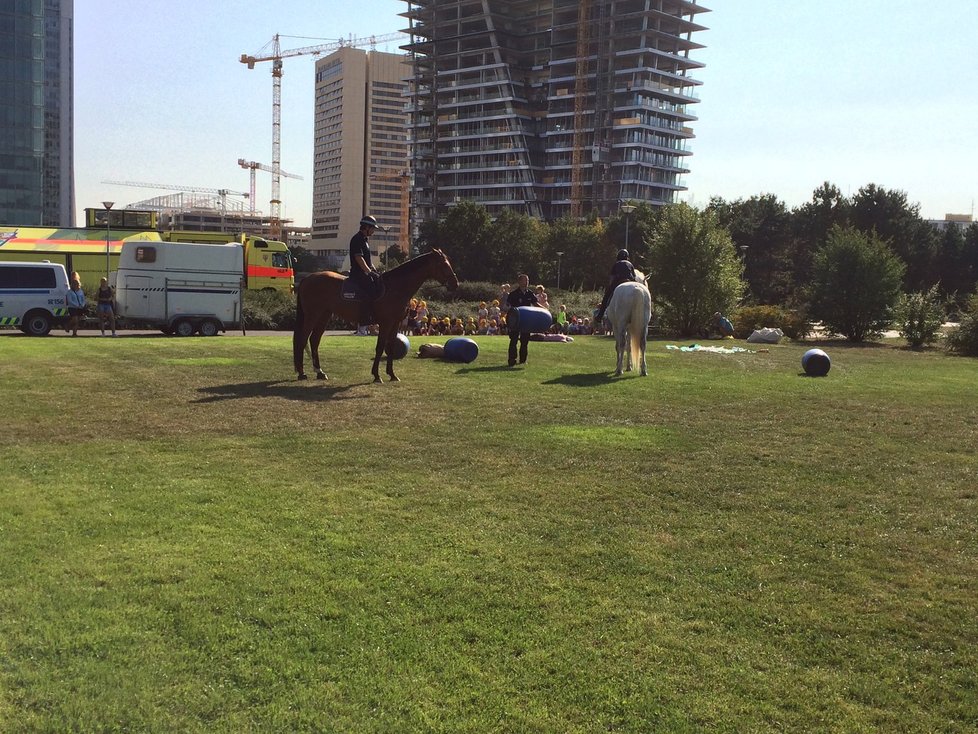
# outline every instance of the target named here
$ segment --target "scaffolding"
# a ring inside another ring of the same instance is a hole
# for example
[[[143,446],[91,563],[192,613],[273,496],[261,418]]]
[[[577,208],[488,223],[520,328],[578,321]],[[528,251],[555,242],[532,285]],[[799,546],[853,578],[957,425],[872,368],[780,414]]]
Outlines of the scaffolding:
[[[412,211],[416,220],[438,219],[455,203],[466,200],[483,204],[493,216],[512,207],[542,218],[608,216],[625,199],[657,205],[671,203],[682,186],[695,116],[689,108],[698,101],[695,90],[701,83],[690,74],[703,66],[689,55],[702,47],[692,35],[706,29],[694,19],[709,9],[687,0],[518,0],[481,3],[406,0],[409,42],[405,47],[414,63],[409,92],[411,158],[415,182],[412,192]]]

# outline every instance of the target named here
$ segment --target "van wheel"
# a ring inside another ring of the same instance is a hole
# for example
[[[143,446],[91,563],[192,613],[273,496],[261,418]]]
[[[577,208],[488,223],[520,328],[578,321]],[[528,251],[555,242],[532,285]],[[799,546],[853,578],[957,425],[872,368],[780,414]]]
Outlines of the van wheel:
[[[174,331],[177,336],[186,337],[192,336],[195,330],[194,324],[190,321],[185,319],[181,319],[174,324]]]
[[[209,337],[216,336],[220,329],[220,324],[212,319],[207,319],[202,322],[199,327],[199,332],[202,336]]]
[[[45,336],[51,331],[51,319],[48,313],[41,311],[32,311],[25,315],[23,322],[23,331],[27,334],[33,336]]]

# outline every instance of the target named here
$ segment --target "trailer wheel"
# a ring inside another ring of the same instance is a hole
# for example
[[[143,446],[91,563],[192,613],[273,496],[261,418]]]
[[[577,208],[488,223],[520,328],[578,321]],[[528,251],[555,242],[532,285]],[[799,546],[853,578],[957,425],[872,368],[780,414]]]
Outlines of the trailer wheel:
[[[33,336],[45,336],[51,331],[51,317],[47,312],[40,310],[35,310],[27,313],[23,321],[23,331],[27,334]]]
[[[212,319],[205,319],[199,326],[199,332],[202,336],[209,337],[216,336],[220,329],[221,325],[216,321]]]
[[[185,319],[181,319],[173,324],[174,331],[177,336],[184,337],[188,337],[193,335],[195,330],[195,325],[189,320]]]

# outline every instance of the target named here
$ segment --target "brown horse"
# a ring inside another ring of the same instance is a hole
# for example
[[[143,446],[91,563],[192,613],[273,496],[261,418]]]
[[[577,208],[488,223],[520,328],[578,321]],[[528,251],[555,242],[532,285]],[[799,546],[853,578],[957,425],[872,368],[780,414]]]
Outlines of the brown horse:
[[[373,302],[373,314],[379,328],[372,370],[375,382],[382,382],[379,372],[379,363],[386,348],[396,338],[399,325],[405,317],[410,299],[427,279],[435,279],[453,291],[458,287],[458,280],[448,259],[442,251],[436,249],[408,261],[382,274],[384,288],[382,296]],[[356,325],[360,312],[361,302],[341,299],[341,287],[346,277],[334,272],[323,271],[308,276],[301,282],[297,291],[296,323],[293,336],[294,367],[300,381],[306,379],[303,362],[303,351],[309,343],[312,363],[317,379],[328,379],[320,366],[318,347],[327,323],[333,314]],[[395,350],[389,349],[386,369],[391,381],[399,381],[393,370],[393,359],[390,355]]]

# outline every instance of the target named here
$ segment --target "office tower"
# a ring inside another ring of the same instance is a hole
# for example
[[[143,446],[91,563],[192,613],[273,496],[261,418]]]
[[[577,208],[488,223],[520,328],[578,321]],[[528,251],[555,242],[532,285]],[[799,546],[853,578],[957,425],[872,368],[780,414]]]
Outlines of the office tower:
[[[417,222],[440,218],[455,201],[470,200],[485,206],[492,216],[509,207],[543,219],[610,214],[626,201],[664,205],[674,201],[675,193],[686,189],[680,177],[687,172],[688,140],[693,138],[691,105],[699,101],[694,89],[701,83],[687,73],[703,66],[689,55],[703,46],[691,40],[694,33],[706,29],[693,20],[708,9],[688,0],[526,0],[442,1],[406,0],[412,62],[410,98],[414,217]]]
[[[315,117],[314,172],[311,250],[327,258],[330,267],[346,270],[349,266],[348,247],[363,214],[372,214],[388,232],[374,234],[370,245],[378,253],[404,241],[406,234],[407,138],[405,104],[406,78],[410,71],[404,55],[344,47],[317,62],[315,80]]]
[[[0,176],[0,223],[62,227],[74,225],[73,116],[73,0],[21,0],[0,4]]]

